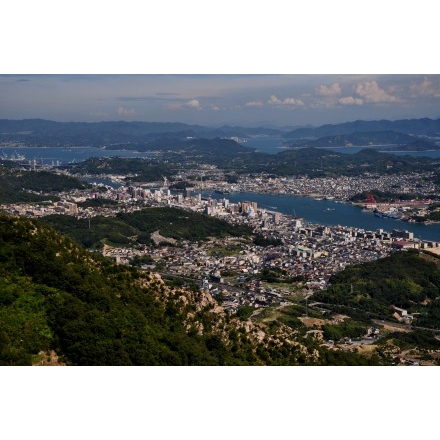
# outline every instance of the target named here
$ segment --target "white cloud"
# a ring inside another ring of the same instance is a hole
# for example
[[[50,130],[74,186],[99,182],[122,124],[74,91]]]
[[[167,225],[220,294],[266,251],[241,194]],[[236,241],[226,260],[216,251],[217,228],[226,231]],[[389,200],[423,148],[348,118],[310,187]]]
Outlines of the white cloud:
[[[211,110],[215,111],[219,111],[221,110],[220,107],[213,105],[211,106]]]
[[[340,94],[342,90],[338,83],[335,83],[330,86],[321,85],[315,89],[316,93],[323,96],[335,96]]]
[[[282,103],[283,102],[274,95],[271,95],[269,100],[268,103],[270,105],[281,105]]]
[[[365,99],[366,102],[379,103],[393,103],[402,102],[402,100],[396,97],[391,95],[384,90],[380,88],[376,81],[372,81],[370,82],[365,82],[357,84],[356,89],[356,93],[360,96]]]
[[[347,97],[340,98],[338,101],[340,105],[363,105],[364,102],[363,99],[357,98],[355,98],[351,96]]]
[[[197,99],[193,99],[189,101],[185,104],[188,107],[197,109],[201,109],[201,107],[199,101]]]
[[[284,105],[297,106],[303,106],[304,104],[304,102],[298,99],[292,98],[288,98],[284,99],[282,104]]]
[[[298,99],[292,98],[286,98],[282,100],[278,98],[275,95],[271,95],[269,100],[268,103],[269,105],[282,106],[303,106],[304,102]]]
[[[128,108],[123,106],[119,106],[117,110],[117,114],[121,116],[132,116],[136,114],[136,111],[133,109],[128,109]]]
[[[413,96],[429,96],[439,98],[440,96],[440,84],[434,85],[432,81],[425,77],[421,83],[413,83],[410,87],[411,93],[412,91]]]
[[[261,107],[263,106],[263,102],[261,101],[250,101],[248,102],[243,106],[248,107]]]

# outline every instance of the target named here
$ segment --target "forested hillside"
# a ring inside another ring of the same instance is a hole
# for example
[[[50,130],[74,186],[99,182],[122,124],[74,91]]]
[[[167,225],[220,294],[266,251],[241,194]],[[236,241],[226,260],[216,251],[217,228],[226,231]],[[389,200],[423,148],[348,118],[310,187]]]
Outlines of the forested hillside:
[[[104,244],[123,245],[152,244],[151,234],[155,231],[159,231],[162,236],[180,240],[189,240],[194,241],[205,240],[209,237],[244,236],[251,236],[253,229],[244,225],[232,225],[224,220],[189,211],[168,207],[146,208],[132,213],[118,213],[115,217],[101,216],[93,217],[90,222],[86,219],[78,219],[73,217],[56,215],[46,216],[42,221],[48,223],[63,233],[69,236],[86,247],[95,247],[100,248]]]
[[[209,293],[168,286],[158,275],[140,271],[133,267],[118,265],[88,252],[74,242],[51,227],[35,220],[0,215],[0,365],[26,365],[37,364],[55,354],[60,362],[69,365],[338,365],[379,364],[387,360],[377,355],[367,357],[356,354],[328,350],[281,322],[268,326],[258,326],[240,314],[234,317],[228,313],[213,300]]]
[[[392,319],[396,307],[405,309],[414,316],[413,325],[416,326],[440,329],[440,270],[434,261],[425,261],[430,258],[413,250],[406,252],[397,252],[386,258],[360,265],[350,266],[330,279],[331,285],[327,290],[314,295],[315,300],[335,306],[340,310],[350,315],[362,313],[372,318]],[[435,260],[435,256],[430,259]]]
[[[11,167],[0,166],[0,204],[8,203],[31,202],[43,201],[48,199],[47,194],[74,189],[85,189],[88,185],[84,182],[71,176],[60,175],[47,171],[24,171]],[[55,194],[51,194],[51,200],[59,200]]]
[[[314,357],[305,347],[273,335],[266,335],[247,322],[228,316],[207,294],[169,288],[158,276],[141,272],[131,267],[119,266],[89,253],[50,227],[33,220],[0,216],[0,365],[29,365],[38,361],[45,351],[54,350],[67,365],[197,365],[294,364],[311,362]]]

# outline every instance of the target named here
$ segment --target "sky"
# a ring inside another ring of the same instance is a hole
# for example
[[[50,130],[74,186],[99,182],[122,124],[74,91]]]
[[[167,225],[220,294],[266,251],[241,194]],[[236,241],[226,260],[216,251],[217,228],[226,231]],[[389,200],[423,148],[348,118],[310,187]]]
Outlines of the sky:
[[[440,75],[437,52],[437,15],[431,12],[431,2],[420,0],[416,9],[410,4],[372,0],[357,7],[349,0],[303,2],[288,6],[280,0],[273,0],[270,4],[256,0],[249,9],[249,3],[232,0],[209,3],[193,0],[182,1],[168,0],[140,9],[137,0],[126,0],[122,8],[120,2],[109,0],[104,9],[100,3],[78,0],[73,7],[51,0],[37,2],[5,2],[0,36],[3,42],[0,69],[0,119],[40,118],[58,121],[81,121],[90,122],[120,120],[130,121],[173,122],[205,125],[284,126],[318,125],[366,119],[440,118]]]
[[[213,126],[225,124],[251,126],[289,126],[318,125],[356,120],[399,119],[428,117],[440,118],[440,74],[388,74],[382,75],[364,74],[279,74],[46,74],[0,75],[0,119],[16,119],[39,118],[60,121],[80,121],[89,122],[121,120],[125,121],[180,122]]]

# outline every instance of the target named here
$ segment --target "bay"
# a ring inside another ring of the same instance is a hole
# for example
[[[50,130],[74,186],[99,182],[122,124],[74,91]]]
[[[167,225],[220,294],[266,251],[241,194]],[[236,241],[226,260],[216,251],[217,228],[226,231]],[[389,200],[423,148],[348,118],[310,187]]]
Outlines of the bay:
[[[362,212],[362,210],[350,204],[324,200],[315,200],[307,197],[284,195],[245,193],[236,193],[225,196],[233,203],[248,200],[257,202],[260,207],[303,218],[306,222],[332,226],[340,225],[360,228],[371,231],[382,229],[389,231],[396,229],[412,231],[416,237],[427,240],[440,241],[440,224],[426,225],[409,223],[388,218],[378,218],[371,214]],[[92,157],[128,157],[135,158],[156,157],[154,153],[137,152],[130,150],[110,150],[88,147],[57,148],[31,147],[22,147],[20,148],[0,148],[0,156],[23,155],[28,162],[34,160],[47,165],[65,165],[69,163],[82,161]],[[283,138],[267,137],[255,138],[248,141],[248,146],[253,147],[252,143],[256,140],[260,149],[272,154],[281,151]],[[440,157],[440,152],[435,152],[431,152],[431,157]],[[345,151],[349,149],[351,154],[358,148],[341,148]],[[215,193],[211,196],[218,199],[225,197]],[[414,152],[416,156],[423,152]]]
[[[426,225],[406,222],[389,218],[380,218],[375,216],[371,213],[363,212],[359,207],[346,203],[328,200],[318,200],[302,196],[265,194],[251,193],[247,192],[243,193],[221,194],[206,192],[201,194],[205,197],[210,195],[212,198],[219,199],[225,198],[234,203],[245,201],[258,202],[258,207],[288,215],[292,215],[304,219],[306,223],[330,226],[343,226],[359,228],[369,231],[375,231],[379,229],[390,232],[395,229],[402,230],[406,230],[414,233],[414,237],[433,241],[440,242],[440,224]]]
[[[34,161],[39,164],[58,166],[70,163],[81,162],[92,157],[124,157],[133,158],[156,157],[154,153],[139,152],[131,150],[110,150],[102,148],[86,147],[73,147],[69,148],[63,147],[29,147],[11,148],[0,148],[0,157],[4,156],[11,157],[16,157],[17,155],[24,156],[23,162]]]
[[[283,145],[288,139],[272,136],[263,136],[249,137],[244,145],[248,147],[252,148],[261,153],[273,154],[292,149]],[[367,146],[351,147],[335,147],[321,148],[345,154],[354,154],[364,149],[370,148],[381,152],[385,152],[400,156],[410,155],[411,156],[420,156],[434,158],[440,158],[440,150],[430,151],[387,151],[391,148],[395,147],[395,145],[388,145],[373,147],[366,145]]]
[[[360,151],[368,148],[373,149],[382,153],[393,154],[399,156],[410,156],[436,158],[440,158],[440,150],[420,151],[389,151],[390,146],[387,147],[383,146],[379,146],[375,148],[366,146],[362,147],[342,147],[326,148],[336,152],[348,154],[354,154]]]
[[[92,157],[128,157],[132,158],[147,157],[154,157],[158,154],[151,152],[140,152],[132,150],[111,150],[103,148],[87,147],[14,147],[0,147],[0,157],[5,156],[9,157],[19,155],[24,156],[26,161],[36,161],[40,164],[51,165],[66,165],[72,162],[80,162]],[[244,145],[254,149],[259,152],[273,155],[291,149],[284,145],[285,139],[281,137],[265,136],[247,138],[247,142]],[[440,150],[435,151],[393,152],[389,152],[396,155],[423,156],[433,158],[440,158]],[[365,145],[365,147],[336,147],[327,149],[341,153],[354,154],[366,148],[372,148]],[[375,149],[384,152],[388,149],[384,146]]]
[[[287,148],[283,146],[287,139],[281,137],[269,136],[254,136],[256,137],[251,137],[246,140],[245,146],[256,149],[258,152],[270,154],[277,154]]]

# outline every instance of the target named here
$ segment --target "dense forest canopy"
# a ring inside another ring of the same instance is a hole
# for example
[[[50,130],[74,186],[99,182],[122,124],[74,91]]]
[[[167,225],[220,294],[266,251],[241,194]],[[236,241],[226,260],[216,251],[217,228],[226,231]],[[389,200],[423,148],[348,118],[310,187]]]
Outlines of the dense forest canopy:
[[[404,252],[395,252],[388,257],[360,265],[352,265],[330,278],[331,286],[325,291],[319,292],[314,295],[316,301],[336,306],[349,315],[360,311],[373,318],[391,319],[395,311],[392,306],[407,309],[409,313],[414,315],[413,325],[428,328],[440,329],[440,267],[431,261],[426,261],[424,255],[415,250]]]
[[[85,182],[70,176],[62,175],[47,171],[23,171],[15,167],[5,167],[0,165],[0,204],[24,202],[34,202],[43,201],[48,199],[47,194],[52,192],[51,200],[59,200],[55,193],[76,189],[86,189],[89,185]]]

